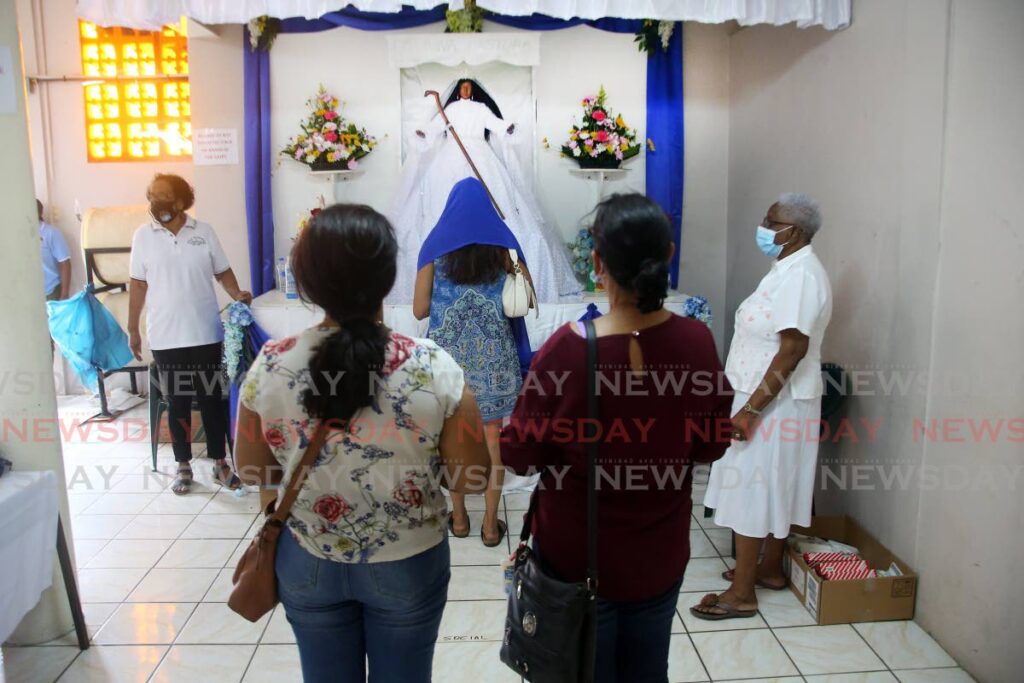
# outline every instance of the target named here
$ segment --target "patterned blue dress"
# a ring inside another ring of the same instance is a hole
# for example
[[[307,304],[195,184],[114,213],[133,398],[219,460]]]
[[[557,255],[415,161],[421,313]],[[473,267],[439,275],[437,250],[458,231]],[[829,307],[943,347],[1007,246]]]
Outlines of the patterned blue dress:
[[[434,276],[430,312],[430,321],[427,336],[450,354],[463,369],[467,381],[474,394],[485,422],[502,419],[512,414],[522,382],[517,352],[509,320],[504,314],[502,302],[503,276],[490,283],[467,285],[453,283],[444,274],[444,262],[438,259],[434,264]]]

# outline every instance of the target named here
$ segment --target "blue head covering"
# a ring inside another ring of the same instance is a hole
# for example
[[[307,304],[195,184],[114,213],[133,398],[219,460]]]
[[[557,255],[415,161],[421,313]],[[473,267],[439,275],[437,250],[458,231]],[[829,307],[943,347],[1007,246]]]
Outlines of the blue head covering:
[[[442,215],[425,240],[419,253],[417,269],[463,247],[476,244],[502,247],[516,250],[521,261],[525,263],[523,252],[514,235],[495,210],[481,182],[472,176],[456,183],[450,193]]]
[[[521,262],[526,263],[522,250],[514,235],[495,210],[482,183],[473,176],[457,182],[450,193],[442,215],[425,240],[419,253],[417,264],[417,270],[450,253],[467,246],[478,244],[515,249]],[[521,371],[525,373],[529,367],[532,355],[524,318],[510,318],[510,322],[518,353]]]

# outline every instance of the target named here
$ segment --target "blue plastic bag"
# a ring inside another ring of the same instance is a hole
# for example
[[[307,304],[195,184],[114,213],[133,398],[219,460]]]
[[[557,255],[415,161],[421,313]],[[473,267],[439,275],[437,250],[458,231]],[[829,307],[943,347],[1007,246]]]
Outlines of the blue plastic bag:
[[[51,336],[69,363],[82,384],[93,391],[98,390],[97,369],[105,372],[122,368],[133,359],[126,334],[111,314],[95,297],[92,285],[88,285],[81,292],[65,300],[47,302],[48,322]]]

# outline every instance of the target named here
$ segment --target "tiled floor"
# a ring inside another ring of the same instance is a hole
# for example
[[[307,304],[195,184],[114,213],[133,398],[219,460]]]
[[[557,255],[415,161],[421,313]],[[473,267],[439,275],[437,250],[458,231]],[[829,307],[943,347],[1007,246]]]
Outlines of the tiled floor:
[[[149,444],[136,438],[144,415],[138,408],[127,416],[141,421],[122,430],[116,442],[68,443],[64,449],[80,585],[93,646],[81,654],[70,635],[39,647],[4,647],[0,683],[148,681],[284,682],[300,680],[295,642],[281,609],[252,625],[227,610],[231,568],[254,529],[259,501],[255,492],[239,497],[213,486],[208,460],[200,460],[194,493],[177,498],[167,490],[173,465],[169,449],[160,449],[161,474],[149,472]],[[687,609],[705,592],[724,588],[720,574],[728,565],[729,535],[702,516],[703,506],[696,504],[691,537],[693,556],[680,594],[669,663],[669,681],[771,680],[858,683],[957,683],[973,680],[922,630],[912,621],[818,627],[790,592],[759,592],[761,615],[752,619],[710,623],[692,618]],[[446,683],[519,681],[497,658],[505,607],[499,562],[512,548],[486,549],[475,539],[452,539],[453,577],[435,656],[434,680]],[[517,533],[527,498],[520,494],[505,496],[502,515]],[[479,532],[481,512],[471,512],[474,535]],[[62,418],[76,409],[76,402],[62,402]],[[482,497],[470,498],[471,508],[482,508]]]

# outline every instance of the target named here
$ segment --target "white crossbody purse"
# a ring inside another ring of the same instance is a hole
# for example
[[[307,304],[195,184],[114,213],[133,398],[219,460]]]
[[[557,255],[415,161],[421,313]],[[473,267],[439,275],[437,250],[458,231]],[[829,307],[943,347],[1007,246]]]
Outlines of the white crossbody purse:
[[[503,288],[502,297],[503,307],[505,315],[510,318],[517,318],[526,316],[531,306],[536,310],[537,315],[539,315],[539,308],[537,304],[535,291],[526,278],[519,264],[518,255],[515,249],[509,249],[509,253],[513,266],[513,272],[507,274]]]

